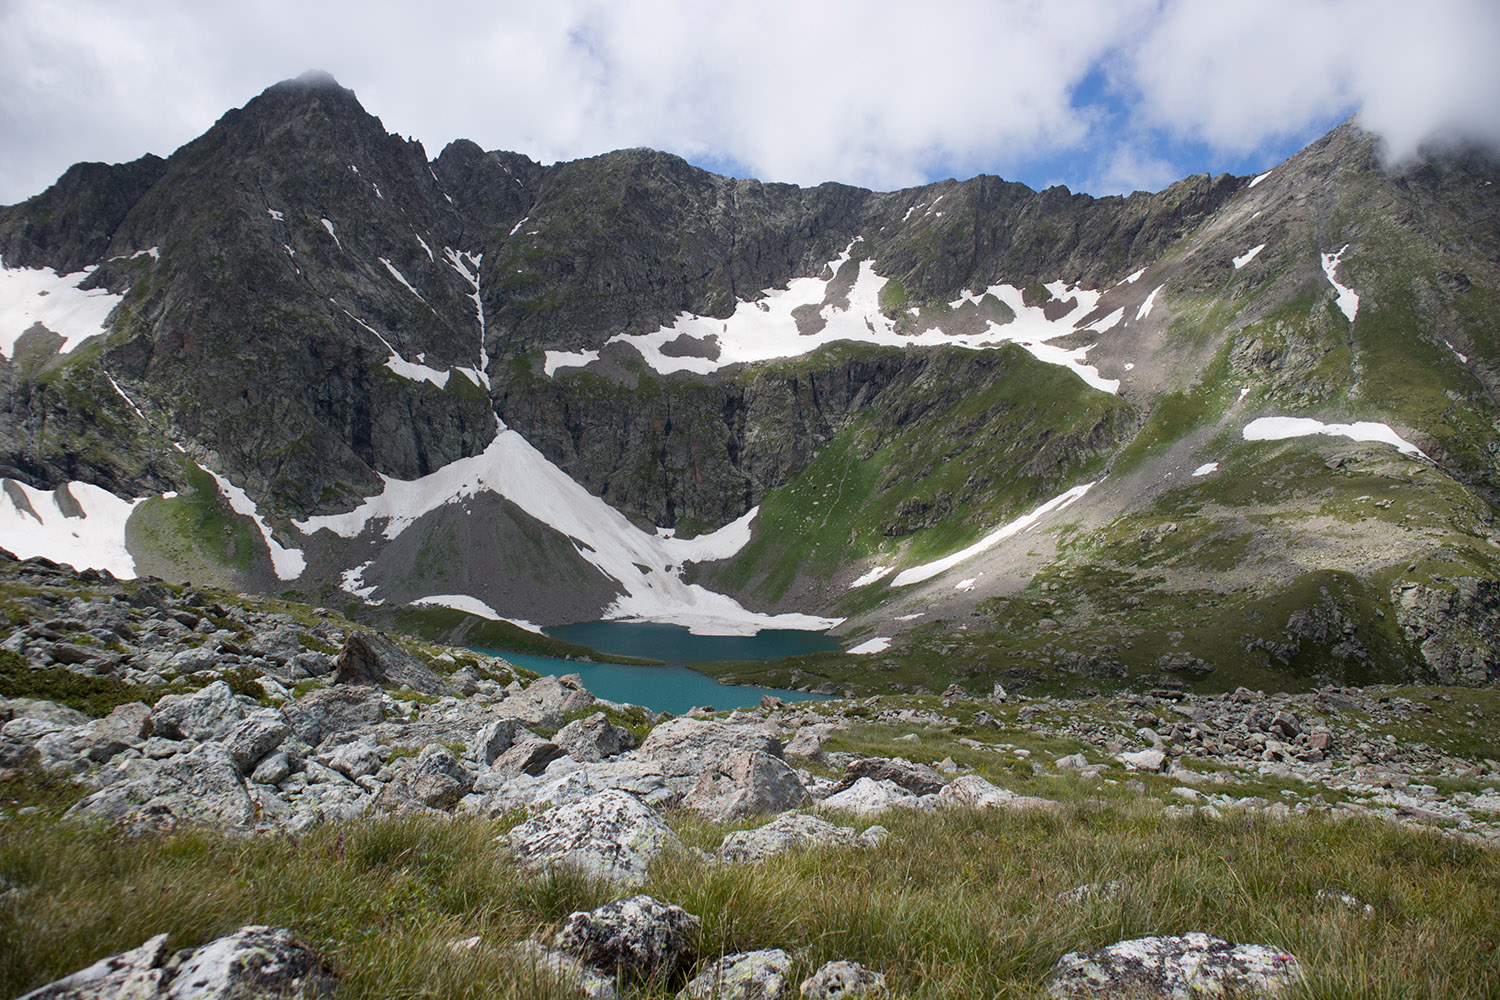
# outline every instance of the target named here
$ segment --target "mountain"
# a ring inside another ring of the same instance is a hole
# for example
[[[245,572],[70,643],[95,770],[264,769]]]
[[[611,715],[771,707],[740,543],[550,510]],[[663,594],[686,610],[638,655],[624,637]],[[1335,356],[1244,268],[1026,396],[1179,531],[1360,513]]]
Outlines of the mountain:
[[[125,576],[153,575],[324,601],[420,601],[530,625],[632,615],[720,630],[836,625],[851,652],[720,673],[792,684],[939,690],[951,681],[1233,687],[1397,680],[1482,684],[1500,679],[1500,346],[1500,205],[1495,158],[1481,151],[1440,152],[1398,169],[1382,165],[1377,140],[1350,121],[1259,178],[1191,176],[1158,193],[1102,198],[978,177],[883,194],[832,183],[809,189],[713,175],[670,155],[640,148],[552,166],[459,139],[431,160],[420,144],[392,135],[331,77],[312,74],[273,86],[166,159],[75,166],[42,195],[0,211],[0,546]]]

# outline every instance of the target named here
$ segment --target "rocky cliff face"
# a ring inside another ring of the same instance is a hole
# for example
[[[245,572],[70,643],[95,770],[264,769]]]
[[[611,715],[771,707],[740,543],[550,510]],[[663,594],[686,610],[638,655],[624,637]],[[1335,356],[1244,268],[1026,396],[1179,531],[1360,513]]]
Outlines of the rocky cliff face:
[[[1052,615],[1023,613],[1027,590],[1049,575],[1108,567],[1148,606],[1166,593],[1200,606],[1205,587],[1245,609],[1320,572],[1348,574],[1395,620],[1403,581],[1438,589],[1420,607],[1474,603],[1453,580],[1498,578],[1491,526],[1500,488],[1500,380],[1496,163],[1481,153],[1448,154],[1391,174],[1370,137],[1349,123],[1259,179],[1191,177],[1157,193],[1102,199],[981,177],[882,194],[830,183],[811,189],[715,176],[669,154],[634,149],[552,166],[456,140],[431,161],[420,145],[392,135],[331,78],[313,75],[275,85],[167,159],[76,166],[43,195],[0,211],[0,290],[27,325],[0,332],[0,475],[37,492],[90,482],[124,501],[172,493],[129,514],[136,563],[248,585],[407,599],[434,591],[507,604],[490,610],[546,622],[599,614],[634,570],[673,576],[695,561],[701,578],[757,607],[838,613],[854,631],[903,632],[918,613],[953,623],[975,614],[1028,640],[1005,656],[1034,656],[1059,621],[1075,647],[1044,658],[1100,662],[1097,646],[1126,647]],[[539,493],[552,470],[581,485],[639,528],[711,532],[759,507],[750,542],[684,559],[665,550],[608,560],[550,513],[568,505]],[[849,588],[877,567],[914,569],[965,548],[1066,491],[1098,484],[1067,524],[993,540],[960,581]],[[1449,649],[1428,615],[1360,648],[1389,665],[1481,680],[1494,670]],[[1344,427],[1380,424],[1410,452],[1332,436],[1248,440],[1255,420],[1288,416]],[[1287,615],[1279,608],[1234,648],[1265,665]],[[56,299],[93,302],[94,327],[44,309],[38,282]],[[1495,639],[1493,614],[1459,611],[1470,646]],[[492,447],[506,428],[535,450],[500,467]],[[47,521],[39,495],[10,487],[16,517]],[[939,633],[911,647],[921,657],[952,643]],[[313,527],[367,509],[347,532]],[[1139,662],[1193,654],[1166,644]],[[493,531],[467,525],[481,508]],[[443,503],[473,498],[461,516]]]

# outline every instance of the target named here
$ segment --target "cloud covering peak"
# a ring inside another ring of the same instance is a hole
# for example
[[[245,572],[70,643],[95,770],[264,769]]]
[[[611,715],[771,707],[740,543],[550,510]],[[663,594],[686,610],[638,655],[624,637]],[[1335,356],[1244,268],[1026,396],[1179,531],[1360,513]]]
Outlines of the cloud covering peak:
[[[1263,170],[1354,111],[1400,157],[1437,138],[1478,138],[1499,146],[1500,7],[1489,0],[1432,0],[1419,8],[1392,0],[1273,0],[1236,5],[1174,0],[939,0],[919,7],[893,0],[703,4],[672,0],[553,0],[547,4],[459,2],[431,11],[385,0],[204,5],[170,0],[144,7],[93,0],[13,0],[0,6],[0,58],[9,69],[0,86],[0,204],[34,195],[77,159],[130,160],[148,151],[166,154],[268,84],[316,66],[333,73],[393,130],[418,137],[433,151],[460,136],[551,162],[634,145],[666,149],[713,169],[808,185],[831,179],[883,189],[987,171],[1039,187],[1056,181],[1098,194],[1157,187],[1188,173]]]

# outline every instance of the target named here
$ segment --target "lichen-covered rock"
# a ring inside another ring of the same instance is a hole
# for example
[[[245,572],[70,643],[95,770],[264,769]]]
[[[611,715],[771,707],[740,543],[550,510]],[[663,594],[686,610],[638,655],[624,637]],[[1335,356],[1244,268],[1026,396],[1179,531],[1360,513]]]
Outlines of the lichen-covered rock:
[[[238,766],[220,744],[206,743],[154,765],[148,773],[101,788],[72,807],[66,815],[77,819],[100,820],[138,829],[169,827],[183,822],[235,827],[254,825],[258,815],[255,802],[247,790]]]
[[[648,895],[639,895],[586,911],[574,912],[565,919],[555,937],[554,947],[603,972],[666,981],[691,960],[695,936],[701,928],[700,919],[675,905],[662,902]]]
[[[529,735],[523,735],[493,762],[492,769],[498,776],[508,779],[522,775],[537,776],[542,774],[551,762],[567,755],[565,751],[553,742]]]
[[[800,994],[809,1000],[843,1000],[850,997],[883,997],[888,994],[884,974],[873,971],[858,963],[845,961],[828,962],[800,985]]]
[[[246,711],[224,681],[217,681],[191,694],[163,696],[155,705],[152,712],[152,720],[155,733],[168,738],[204,741],[222,739],[245,717]]]
[[[230,730],[223,741],[226,750],[243,775],[251,773],[259,761],[282,744],[293,732],[279,711],[264,709],[250,713]]]
[[[795,772],[783,760],[762,751],[734,753],[705,768],[692,792],[684,798],[683,805],[712,820],[720,822],[756,813],[781,813],[807,802],[808,793]]]
[[[600,712],[567,724],[554,737],[553,741],[574,759],[583,762],[598,762],[619,754],[635,746],[636,740],[630,732],[609,722],[604,713]]]
[[[1182,936],[1149,937],[1120,942],[1091,954],[1071,953],[1061,957],[1049,979],[1048,994],[1060,1000],[1129,997],[1133,1000],[1195,1000],[1200,997],[1231,996],[1247,999],[1278,997],[1302,978],[1302,967],[1295,957],[1275,947],[1235,944],[1197,931]]]
[[[785,814],[756,829],[731,832],[725,836],[718,850],[719,856],[727,861],[743,863],[759,863],[778,851],[824,846],[855,846],[860,842],[853,828],[837,826],[819,817],[806,814]]]
[[[21,1000],[319,1000],[332,994],[335,980],[317,955],[286,929],[248,926],[194,950],[177,962],[166,948],[167,934],[156,935],[136,949],[105,958],[94,965],[25,995]]]
[[[422,693],[440,695],[453,693],[451,686],[434,671],[388,638],[370,633],[356,633],[349,637],[335,662],[337,681],[342,684],[369,685],[399,689],[405,688]]]
[[[298,739],[313,747],[332,737],[341,736],[348,741],[348,735],[379,723],[383,717],[383,704],[379,690],[367,686],[341,686],[316,690],[283,707],[283,712]]]
[[[784,1000],[792,994],[786,977],[791,967],[791,958],[782,949],[767,949],[758,951],[727,955],[703,968],[679,995],[684,1000]]]
[[[578,675],[572,674],[561,677],[544,676],[537,679],[522,690],[511,693],[493,708],[498,714],[520,720],[530,725],[552,728],[561,728],[566,713],[591,706],[596,701],[595,697],[583,687]]]
[[[1034,796],[1023,796],[995,785],[978,775],[960,775],[938,793],[936,801],[937,806],[976,808],[1037,809],[1056,812],[1062,809],[1061,802]]]
[[[513,852],[522,862],[535,866],[565,865],[575,867],[590,875],[627,884],[638,884],[644,880],[650,861],[666,847],[680,843],[675,833],[648,807],[624,791],[609,789],[569,805],[561,806],[511,829],[507,839]]]
[[[465,811],[494,818],[518,808],[535,809],[574,803],[611,788],[627,792],[654,809],[668,808],[678,803],[681,795],[666,782],[661,767],[653,761],[617,759],[586,765],[565,757],[552,762],[542,774],[534,776],[523,774],[508,778],[493,771],[482,773],[476,781],[473,794],[462,802]]]
[[[1119,754],[1116,758],[1129,769],[1153,772],[1159,772],[1163,770],[1168,756],[1162,751],[1157,749],[1149,749],[1136,752]]]
[[[852,787],[861,779],[865,778],[892,783],[917,796],[937,793],[946,783],[946,777],[930,766],[914,763],[901,758],[887,758],[871,757],[854,760],[847,765],[839,781],[831,791],[834,795]]]
[[[489,766],[510,748],[521,733],[525,732],[519,720],[507,717],[493,720],[480,729],[469,742],[470,757],[480,766]]]
[[[882,812],[892,808],[922,808],[923,800],[911,792],[891,781],[861,777],[847,788],[823,799],[819,804],[820,808],[845,811],[861,815],[867,815]]]
[[[759,751],[778,758],[782,755],[783,746],[776,736],[762,727],[751,725],[729,725],[718,722],[685,718],[675,718],[654,727],[634,756],[660,762],[668,782],[684,794],[691,792],[706,769],[733,755]]]

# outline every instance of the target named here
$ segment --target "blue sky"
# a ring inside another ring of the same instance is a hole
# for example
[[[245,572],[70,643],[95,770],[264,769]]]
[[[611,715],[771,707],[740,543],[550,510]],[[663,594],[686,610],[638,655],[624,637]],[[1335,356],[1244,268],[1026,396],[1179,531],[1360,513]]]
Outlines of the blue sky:
[[[1500,144],[1500,3],[1485,0],[1262,0],[1253,4],[1200,0],[902,0],[768,0],[707,4],[694,0],[457,1],[420,6],[383,0],[253,0],[222,6],[172,0],[0,0],[0,205],[41,191],[72,162],[167,154],[272,83],[315,68],[331,72],[393,131],[420,139],[432,156],[457,137],[551,162],[637,145],[664,149],[721,172],[808,185],[832,179],[883,190],[984,172],[1040,188],[1056,183],[1095,195],[1156,189],[1193,172],[1256,174],[1352,115],[1384,137],[1393,159],[1409,158],[1424,143],[1464,138]]]

